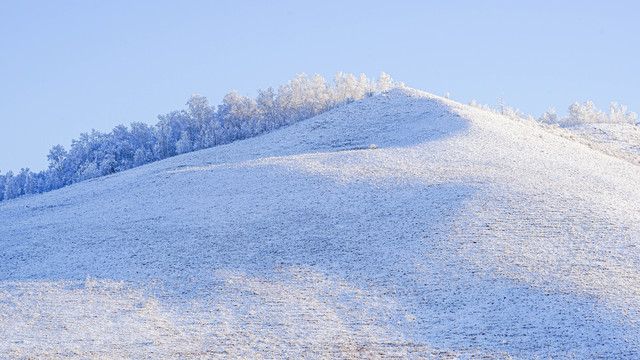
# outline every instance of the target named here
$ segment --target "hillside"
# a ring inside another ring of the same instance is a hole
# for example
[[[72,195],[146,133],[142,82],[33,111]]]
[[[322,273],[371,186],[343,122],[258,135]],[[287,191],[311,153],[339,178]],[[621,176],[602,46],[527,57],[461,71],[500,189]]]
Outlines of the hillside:
[[[634,162],[567,136],[566,131],[513,120],[412,89],[396,89],[389,93],[359,101],[262,136],[183,155],[43,194],[0,203],[0,357],[15,358],[147,358],[170,357],[231,358],[444,358],[448,357],[509,358],[640,358],[640,170]]]

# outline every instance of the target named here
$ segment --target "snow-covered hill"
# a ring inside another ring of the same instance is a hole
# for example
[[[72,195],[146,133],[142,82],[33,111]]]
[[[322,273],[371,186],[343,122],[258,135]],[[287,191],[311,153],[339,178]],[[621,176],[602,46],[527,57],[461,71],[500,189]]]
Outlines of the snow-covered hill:
[[[0,358],[265,358],[620,358],[640,358],[640,167],[627,159],[603,152],[585,141],[573,141],[564,131],[495,115],[415,90],[398,89],[386,94],[366,99],[263,136],[184,155],[40,195],[0,203]]]
[[[576,135],[589,146],[616,157],[623,158],[640,166],[640,125],[609,123],[601,123],[599,124],[586,124],[573,126],[568,129],[572,135],[570,138],[575,139]]]

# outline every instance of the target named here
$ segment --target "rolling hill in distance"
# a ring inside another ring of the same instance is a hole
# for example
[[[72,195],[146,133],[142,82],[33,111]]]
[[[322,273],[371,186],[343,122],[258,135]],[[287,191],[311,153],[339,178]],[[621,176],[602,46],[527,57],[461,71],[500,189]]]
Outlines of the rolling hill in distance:
[[[174,157],[35,196],[27,196],[0,203],[0,358],[239,358],[250,359],[399,358],[640,358],[640,180],[637,125],[612,141],[613,126],[581,127],[582,133],[498,115],[417,90],[402,88],[364,99],[260,136]]]

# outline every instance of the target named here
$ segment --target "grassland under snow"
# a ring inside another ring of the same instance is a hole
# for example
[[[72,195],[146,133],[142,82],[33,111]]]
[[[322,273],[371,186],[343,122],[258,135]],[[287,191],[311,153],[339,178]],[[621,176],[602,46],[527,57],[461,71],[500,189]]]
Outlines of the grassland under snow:
[[[583,134],[503,117],[414,90],[401,89],[360,101],[266,135],[169,159],[104,178],[84,182],[46,194],[0,203],[0,358],[145,358],[174,357],[275,359],[279,358],[640,358],[640,173],[632,146],[617,147],[616,142],[585,130]],[[627,137],[638,136],[636,128],[611,129]]]

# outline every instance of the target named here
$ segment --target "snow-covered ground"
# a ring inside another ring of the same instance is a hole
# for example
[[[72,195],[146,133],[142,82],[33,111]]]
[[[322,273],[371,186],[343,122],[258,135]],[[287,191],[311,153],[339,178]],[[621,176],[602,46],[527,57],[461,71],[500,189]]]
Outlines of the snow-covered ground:
[[[634,163],[640,165],[640,125],[624,124],[616,124],[602,123],[600,124],[591,124],[577,125],[569,128],[573,134],[577,135],[586,140],[589,145],[611,155],[625,159]]]
[[[593,139],[574,140],[566,130],[506,118],[415,90],[401,89],[366,99],[260,137],[177,157],[40,195],[0,203],[0,357],[13,358],[265,358],[640,358],[640,167],[626,157],[602,150]]]

